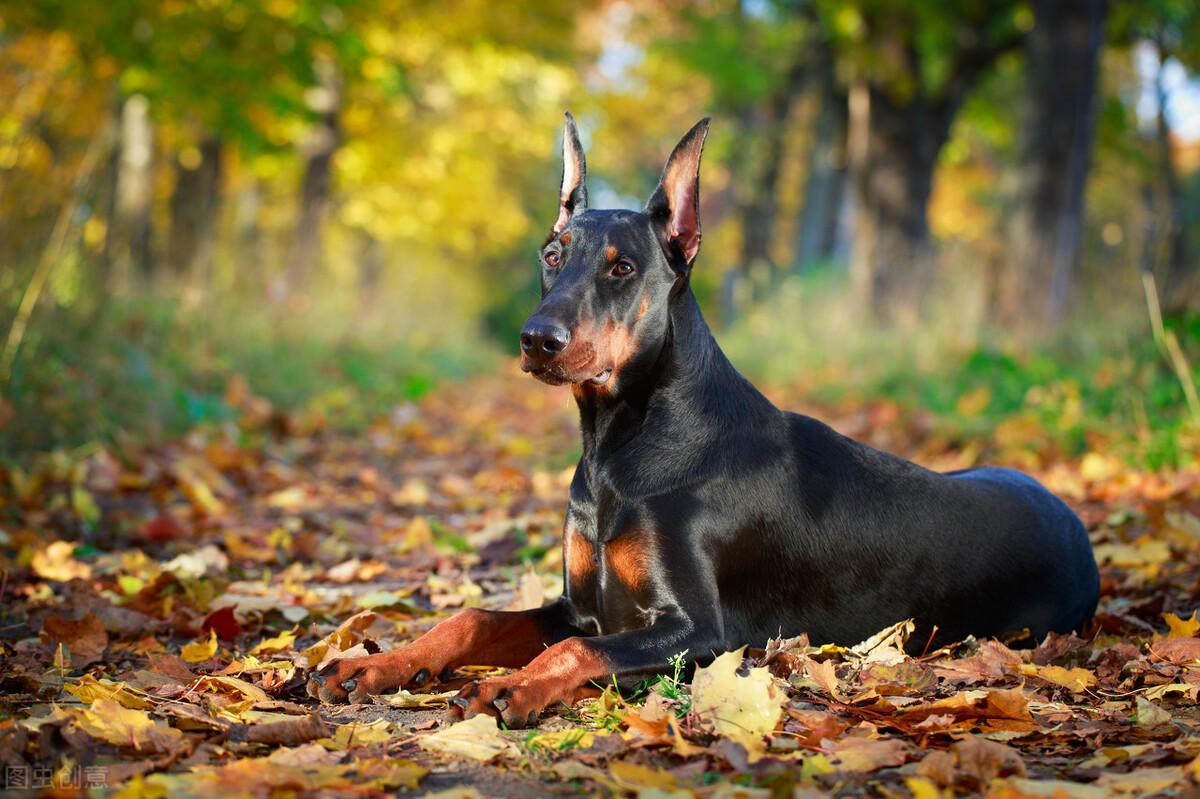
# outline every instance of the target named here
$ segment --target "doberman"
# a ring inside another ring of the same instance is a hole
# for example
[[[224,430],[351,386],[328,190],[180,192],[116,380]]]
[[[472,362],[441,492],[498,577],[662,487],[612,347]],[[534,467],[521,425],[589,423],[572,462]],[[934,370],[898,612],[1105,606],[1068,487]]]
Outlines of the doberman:
[[[570,384],[581,418],[583,453],[574,476],[563,533],[564,594],[549,606],[517,613],[467,609],[406,646],[384,653],[334,662],[310,679],[307,690],[325,702],[356,701],[402,687],[419,686],[448,669],[469,664],[525,668],[469,685],[451,700],[453,714],[496,714],[512,727],[531,723],[547,705],[581,697],[590,681],[645,677],[664,670],[679,652],[695,662],[746,644],[761,646],[774,636],[807,633],[814,642],[858,643],[892,623],[912,618],[917,624],[915,651],[974,636],[1026,631],[1029,638],[1079,629],[1090,620],[1098,601],[1098,571],[1084,526],[1068,507],[1031,477],[995,466],[939,474],[851,440],[812,418],[778,410],[734,368],[715,342],[688,283],[700,243],[698,172],[709,120],[702,120],[678,142],[644,211],[588,210],[584,158],[574,121],[567,113],[559,215],[540,254],[542,299],[521,332],[521,369],[549,384]]]

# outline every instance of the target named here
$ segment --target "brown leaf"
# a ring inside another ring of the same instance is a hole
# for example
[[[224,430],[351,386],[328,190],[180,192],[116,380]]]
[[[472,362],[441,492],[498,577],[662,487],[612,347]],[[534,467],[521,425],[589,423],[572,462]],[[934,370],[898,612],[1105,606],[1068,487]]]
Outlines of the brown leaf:
[[[958,758],[959,768],[967,775],[974,778],[980,786],[986,785],[997,777],[1014,775],[1020,777],[1026,776],[1026,768],[1019,754],[1012,748],[979,736],[968,736],[955,744],[953,748]]]
[[[905,722],[915,722],[932,715],[952,714],[957,718],[1009,719],[1032,722],[1032,715],[1028,708],[1028,701],[1020,688],[986,691],[974,690],[961,692],[952,696],[930,703],[911,707],[898,714],[898,718]]]
[[[331,730],[321,717],[314,713],[300,717],[267,723],[244,725],[240,724],[233,727],[230,736],[231,740],[276,745],[293,746],[331,736]]]
[[[1156,642],[1151,647],[1151,652],[1163,660],[1177,664],[1182,664],[1200,660],[1200,638],[1188,637],[1184,638],[1172,638]]]
[[[952,785],[955,779],[955,773],[956,757],[950,752],[939,750],[929,751],[916,767],[917,774],[925,777],[944,787]]]
[[[198,679],[199,675],[192,671],[186,662],[177,655],[169,654],[162,657],[149,656],[150,664],[154,670],[162,673],[184,685],[190,684]]]
[[[839,701],[844,701],[845,697],[841,693],[838,679],[835,672],[834,665],[831,660],[819,661],[809,659],[805,664],[805,673],[829,695]]]
[[[825,740],[821,745],[830,752],[831,761],[838,771],[873,771],[880,768],[902,765],[907,758],[909,748],[903,741],[896,739],[847,737],[836,742]]]
[[[43,642],[55,649],[60,642],[66,646],[71,655],[73,666],[77,668],[83,667],[99,659],[108,645],[108,635],[101,621],[89,611],[81,619],[69,620],[59,616],[50,616],[43,623],[39,636]]]

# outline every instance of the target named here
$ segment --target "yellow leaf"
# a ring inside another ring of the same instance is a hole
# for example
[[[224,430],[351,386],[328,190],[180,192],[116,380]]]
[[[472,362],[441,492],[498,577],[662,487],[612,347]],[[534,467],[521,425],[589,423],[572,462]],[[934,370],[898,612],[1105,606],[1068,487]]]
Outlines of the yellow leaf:
[[[1182,619],[1174,613],[1162,613],[1163,617],[1169,628],[1168,638],[1183,638],[1200,637],[1196,635],[1200,632],[1200,621],[1196,617],[1196,611],[1194,611],[1189,619]]]
[[[589,731],[581,729],[564,729],[536,735],[527,740],[526,744],[532,747],[539,747],[551,750],[560,751],[574,749],[585,749],[593,745],[595,734]]]
[[[469,719],[457,723],[441,731],[419,739],[418,743],[423,748],[463,758],[485,762],[493,760],[503,754],[518,754],[515,745],[500,736],[496,718],[486,715],[478,715]]]
[[[1059,666],[1048,665],[1038,670],[1038,676],[1051,683],[1068,689],[1075,693],[1083,693],[1096,685],[1097,679],[1094,673],[1084,668],[1067,669]]]
[[[715,731],[736,741],[745,747],[752,761],[757,760],[765,750],[763,736],[772,731],[781,716],[784,697],[767,668],[754,668],[745,676],[738,676],[737,671],[741,665],[743,649],[719,655],[709,667],[697,669],[692,683],[693,709],[701,719],[712,724]]]
[[[55,541],[33,554],[30,565],[37,574],[44,579],[65,582],[75,578],[90,579],[92,572],[91,567],[74,559],[74,545],[64,541]]]
[[[71,500],[72,508],[81,520],[92,526],[96,525],[100,521],[101,512],[92,495],[81,486],[76,485],[71,488]]]
[[[946,796],[951,792],[945,792],[930,780],[922,777],[907,777],[904,781],[912,794],[913,799],[941,799]]]
[[[609,774],[614,780],[623,787],[630,790],[653,789],[664,791],[673,791],[678,786],[675,777],[665,770],[625,761],[615,761],[609,765]]]
[[[224,505],[215,495],[209,485],[198,477],[189,475],[180,477],[180,486],[184,494],[201,510],[208,515],[221,515],[224,511]]]
[[[355,747],[370,747],[385,744],[392,738],[392,724],[384,719],[377,719],[369,723],[350,723],[338,727],[331,738],[325,738],[318,741],[329,750],[340,751]]]
[[[140,696],[142,692],[131,689],[123,682],[114,682],[108,679],[98,680],[90,674],[85,674],[80,680],[79,685],[68,685],[64,688],[77,697],[82,703],[91,704],[101,699],[115,700],[127,708],[138,710],[147,710],[153,706]]]
[[[274,637],[262,641],[253,648],[249,654],[256,655],[281,651],[290,648],[298,637],[299,629],[297,626],[290,631],[284,632]]]
[[[199,639],[183,646],[181,653],[182,659],[190,663],[199,663],[211,659],[216,653],[218,646],[216,631],[212,629],[208,640]]]
[[[253,702],[267,702],[270,698],[264,690],[252,684],[233,676],[214,676],[202,677],[196,685],[196,691],[212,691],[235,697],[243,697]]]
[[[412,693],[401,688],[397,693],[382,695],[376,698],[376,703],[396,708],[420,708],[445,707],[449,698],[458,694],[457,690],[438,693]]]
[[[169,751],[183,741],[183,733],[154,721],[144,712],[123,707],[118,701],[107,699],[96,699],[88,710],[80,711],[76,718],[79,727],[92,736],[117,746],[133,748],[137,750],[162,752]]]
[[[293,486],[274,492],[266,497],[266,503],[268,507],[286,510],[296,510],[307,504],[308,498],[307,493],[301,486]]]

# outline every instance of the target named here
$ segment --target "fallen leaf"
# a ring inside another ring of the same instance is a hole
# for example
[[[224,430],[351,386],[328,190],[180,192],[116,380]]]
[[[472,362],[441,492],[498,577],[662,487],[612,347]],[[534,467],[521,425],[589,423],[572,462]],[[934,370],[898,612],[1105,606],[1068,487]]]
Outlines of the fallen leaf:
[[[208,614],[204,619],[201,625],[201,630],[213,630],[219,639],[228,643],[234,642],[241,632],[241,628],[234,616],[233,608],[228,606],[216,610]]]
[[[210,634],[207,640],[201,639],[188,643],[182,647],[180,657],[190,663],[199,663],[212,659],[216,653],[218,646],[216,630],[210,630]]]
[[[515,755],[519,752],[514,744],[501,736],[495,717],[481,714],[455,724],[441,731],[418,739],[418,745],[422,748],[467,759],[487,762],[506,754]]]
[[[775,684],[774,679],[765,667],[751,668],[744,677],[737,673],[743,658],[744,648],[717,657],[709,667],[697,669],[691,685],[693,712],[701,719],[711,724],[716,733],[730,738],[745,746],[753,762],[764,750],[763,736],[772,731],[780,718],[785,697]]]
[[[1144,768],[1126,773],[1105,772],[1096,779],[1093,785],[1111,792],[1145,796],[1161,792],[1185,782],[1185,778],[1182,767],[1177,766],[1156,768]]]
[[[616,761],[609,766],[609,776],[623,788],[627,790],[641,791],[645,789],[655,789],[661,791],[673,791],[677,786],[677,782],[673,775],[663,769],[646,766],[626,761]]]
[[[1037,675],[1048,682],[1068,689],[1075,693],[1084,693],[1097,684],[1097,679],[1094,673],[1084,668],[1076,668],[1068,669],[1053,665],[1047,665],[1037,670]]]
[[[830,761],[837,771],[850,771],[859,772],[874,771],[881,768],[902,765],[907,758],[909,747],[900,739],[866,738],[849,736],[838,741],[823,740],[822,747],[829,752]]]
[[[1153,730],[1172,721],[1172,715],[1167,711],[1159,707],[1152,702],[1139,695],[1135,700],[1137,725],[1141,728],[1147,730]]]
[[[1200,660],[1200,638],[1188,637],[1181,638],[1171,638],[1157,642],[1151,645],[1151,652],[1160,658],[1171,663],[1182,664]]]
[[[952,747],[958,759],[959,769],[967,775],[974,778],[980,787],[988,785],[992,780],[1002,776],[1026,777],[1026,768],[1018,752],[1010,747],[975,735],[964,737]]]
[[[93,571],[89,565],[76,560],[74,557],[75,545],[64,541],[54,541],[33,554],[30,565],[36,574],[45,579],[61,582],[67,582],[73,579],[90,579]]]
[[[57,615],[46,617],[38,637],[52,648],[62,643],[70,653],[73,667],[82,668],[99,659],[108,645],[108,635],[102,622],[89,610],[81,619],[69,620]]]
[[[1169,628],[1169,633],[1167,637],[1170,639],[1181,638],[1195,638],[1200,631],[1200,620],[1198,620],[1196,611],[1193,611],[1191,616],[1187,619],[1183,619],[1173,613],[1162,613],[1163,617]]]
[[[96,699],[88,709],[79,711],[76,720],[80,728],[92,736],[119,747],[131,748],[141,752],[172,752],[183,740],[183,735],[179,731],[153,720],[143,711],[126,708],[116,701],[109,699]]]

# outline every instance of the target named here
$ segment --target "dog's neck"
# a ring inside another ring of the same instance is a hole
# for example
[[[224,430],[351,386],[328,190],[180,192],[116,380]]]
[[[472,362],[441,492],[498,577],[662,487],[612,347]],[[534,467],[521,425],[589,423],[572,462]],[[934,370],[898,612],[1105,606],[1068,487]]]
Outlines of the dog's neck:
[[[677,419],[729,414],[736,422],[745,420],[746,415],[776,410],[733,366],[721,350],[705,320],[691,289],[687,287],[671,300],[669,322],[665,335],[656,347],[648,347],[623,369],[613,390],[606,392],[587,389],[574,391],[579,411],[585,461],[618,450],[641,434],[649,416],[668,414]],[[659,417],[653,427],[657,430],[669,429]]]

